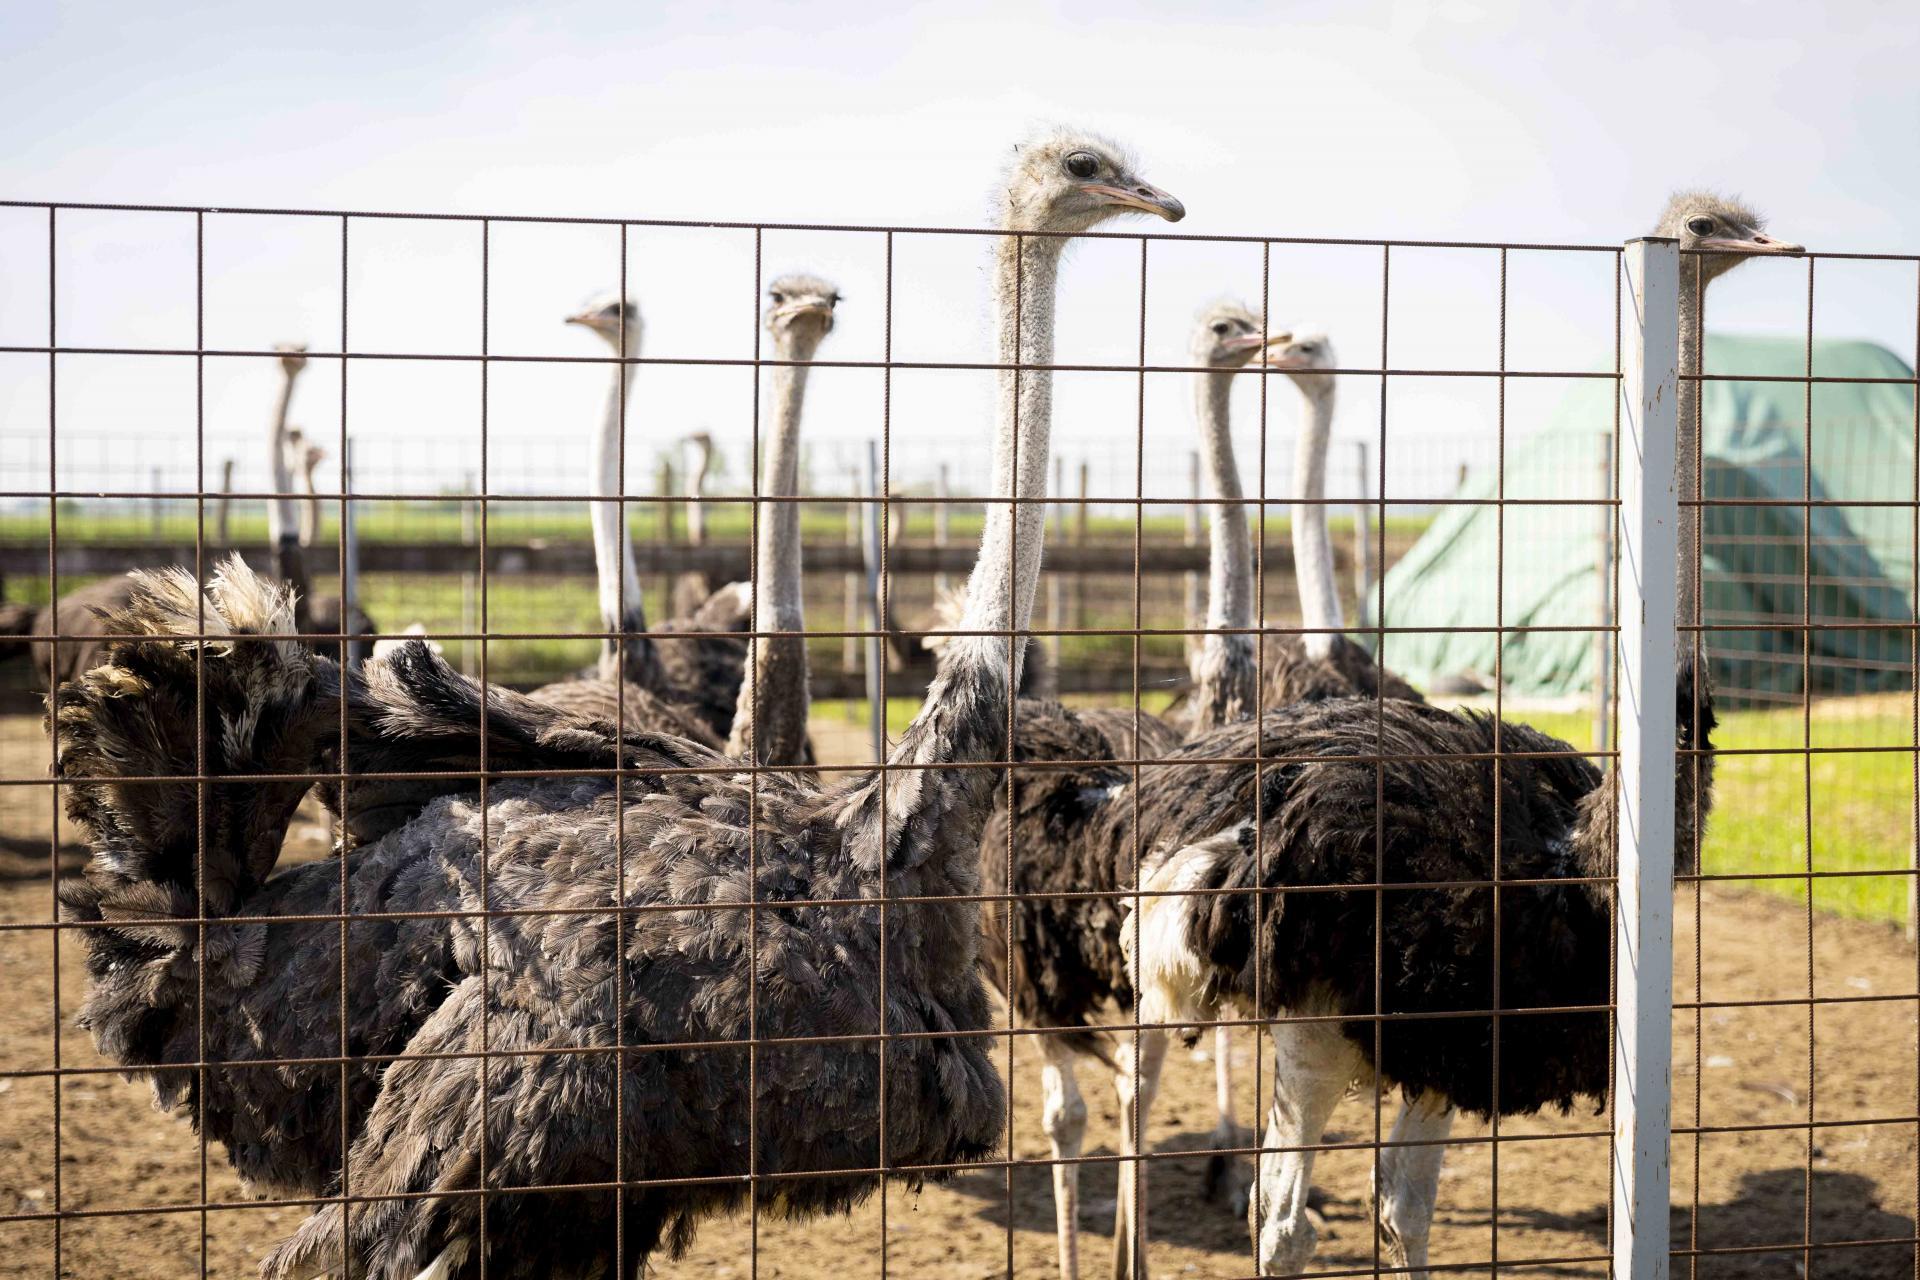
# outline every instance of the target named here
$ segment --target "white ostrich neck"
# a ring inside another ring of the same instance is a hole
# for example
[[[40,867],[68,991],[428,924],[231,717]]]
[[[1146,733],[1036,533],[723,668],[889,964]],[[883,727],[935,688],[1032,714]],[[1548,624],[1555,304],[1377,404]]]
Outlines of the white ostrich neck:
[[[1313,657],[1325,657],[1333,649],[1334,631],[1344,627],[1325,501],[1327,463],[1335,401],[1334,391],[1329,382],[1312,394],[1303,392],[1304,420],[1296,447],[1294,483],[1298,496],[1291,508],[1291,536],[1296,579],[1301,599],[1304,627],[1322,629],[1304,637],[1305,650]]]
[[[993,769],[928,769],[920,766],[1005,759],[1012,688],[1017,687],[1023,641],[1006,635],[954,635],[918,715],[888,757],[889,770],[873,775],[854,795],[846,821],[856,829],[853,848],[857,860],[867,868],[916,873],[917,881],[944,891],[978,882],[978,837],[998,775]],[[1040,565],[1050,443],[1050,371],[1005,369],[1000,371],[992,475],[978,559],[969,582],[967,607],[956,630],[1006,633],[1028,627]],[[1049,365],[1053,355],[1052,330],[1060,241],[1051,237],[1025,237],[1019,250],[1012,235],[1003,238],[996,259],[995,288],[999,326],[998,361],[1004,365]]]
[[[640,582],[621,503],[597,500],[590,504],[601,621],[604,629],[637,632],[645,628]],[[592,448],[588,492],[597,499],[621,494],[621,446],[623,409],[627,406],[636,366],[625,362],[618,366],[603,421]]]
[[[750,748],[761,763],[794,763],[803,742],[809,698],[804,637],[797,635],[766,636],[768,632],[798,633],[804,630],[799,503],[784,501],[762,505],[758,516],[753,601],[753,656],[740,689],[727,752],[743,758]],[[799,492],[800,427],[808,367],[783,363],[769,373],[771,395],[765,409],[764,453],[760,491],[763,496],[791,499]],[[811,360],[819,341],[786,334],[776,340],[776,356],[783,361]]]
[[[270,470],[271,490],[275,496],[269,499],[268,508],[269,541],[274,545],[297,536],[298,520],[295,500],[292,496],[294,480],[289,457],[288,419],[297,373],[286,371],[270,433]]]
[[[1004,238],[996,256],[996,291],[999,302],[996,358],[1002,366],[1027,365],[1021,372],[1005,366],[998,373],[991,484],[979,557],[969,580],[966,609],[959,630],[1019,632],[1029,627],[1042,556],[1050,447],[1052,373],[1047,367],[1053,360],[1055,290],[1062,241],[1051,237]],[[1009,640],[998,636],[960,637],[952,641],[955,661],[989,664],[1018,683],[1025,640],[1011,641],[1012,668],[1008,668]],[[991,501],[1010,497],[1023,500],[1012,504]]]
[[[755,629],[798,630],[803,624],[799,503],[775,502],[762,507],[757,531],[756,556],[759,579],[768,589],[755,591]],[[809,370],[805,365],[779,365],[769,375],[771,395],[767,408],[761,487],[762,495],[785,498],[797,496],[799,487],[800,431],[803,401]],[[777,356],[783,360],[810,360],[818,343],[802,341],[778,343]]]
[[[1196,674],[1199,729],[1208,729],[1251,715],[1256,703],[1257,672],[1253,656],[1253,638],[1242,630],[1253,625],[1253,571],[1247,513],[1239,501],[1244,496],[1231,436],[1230,403],[1234,372],[1216,370],[1198,375],[1197,407],[1211,492],[1218,501],[1209,511],[1209,595],[1206,625],[1210,632],[1203,638]],[[1220,629],[1238,629],[1240,634],[1220,634]]]
[[[1701,553],[1701,508],[1687,505],[1698,496],[1702,385],[1693,378],[1702,371],[1702,259],[1697,255],[1680,255],[1679,339],[1676,450],[1676,488],[1681,503],[1676,528],[1679,537],[1676,623],[1682,627],[1697,626]],[[1693,651],[1692,633],[1682,633],[1679,638],[1684,653]]]

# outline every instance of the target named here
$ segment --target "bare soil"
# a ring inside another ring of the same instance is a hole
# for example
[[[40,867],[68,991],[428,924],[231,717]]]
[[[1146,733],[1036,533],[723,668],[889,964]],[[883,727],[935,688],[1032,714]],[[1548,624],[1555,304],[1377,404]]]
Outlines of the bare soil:
[[[1677,1277],[1913,1277],[1920,1097],[1915,946],[1886,926],[1827,918],[1778,897],[1714,888],[1682,891],[1677,989],[1683,1002],[1803,1001],[1809,991],[1849,1002],[1684,1009],[1675,1017],[1675,1112],[1681,1126],[1779,1125],[1749,1133],[1674,1136],[1673,1242],[1677,1249],[1743,1250],[1674,1259]],[[85,985],[80,938],[48,929],[0,928],[0,1074],[0,1102],[0,1215],[78,1213],[79,1218],[0,1221],[0,1278],[245,1276],[302,1215],[290,1208],[197,1209],[246,1199],[218,1147],[204,1153],[186,1124],[151,1108],[147,1087],[107,1073],[50,1077],[48,1069],[104,1066],[71,1018]],[[884,1274],[963,1278],[1054,1273],[1051,1181],[1043,1164],[975,1171],[918,1192],[893,1184],[848,1217],[802,1223],[741,1216],[707,1224],[684,1259],[656,1261],[658,1275],[818,1278]],[[1435,1264],[1517,1276],[1605,1276],[1595,1257],[1607,1248],[1609,1165],[1605,1138],[1557,1136],[1605,1131],[1606,1114],[1503,1121],[1497,1151],[1485,1126],[1459,1126],[1445,1165],[1432,1249]],[[1206,1147],[1213,1120],[1213,1067],[1176,1047],[1151,1121],[1150,1269],[1155,1275],[1225,1277],[1253,1272],[1245,1224],[1202,1196],[1203,1160],[1181,1154]],[[44,786],[0,786],[0,926],[50,921],[52,806]],[[1366,1275],[1376,1263],[1367,1210],[1371,1156],[1360,1146],[1323,1155],[1316,1172],[1327,1219],[1315,1268]],[[1037,1059],[1030,1036],[1013,1038],[1014,1156],[1042,1160]],[[1093,1163],[1083,1172],[1083,1270],[1107,1270],[1115,1164]],[[45,746],[35,715],[0,716],[0,780],[45,776]],[[1099,1066],[1086,1063],[1081,1082],[1089,1103],[1088,1156],[1113,1154],[1119,1112]],[[1343,1103],[1330,1140],[1364,1144],[1376,1133],[1371,1096]],[[1240,1032],[1235,1049],[1240,1121],[1255,1117],[1254,1037]],[[288,857],[326,857],[326,833],[304,813]],[[62,824],[61,868],[76,869],[84,852]],[[1805,1244],[1901,1240],[1910,1242],[1805,1250]],[[822,725],[822,754],[833,757],[839,728]]]

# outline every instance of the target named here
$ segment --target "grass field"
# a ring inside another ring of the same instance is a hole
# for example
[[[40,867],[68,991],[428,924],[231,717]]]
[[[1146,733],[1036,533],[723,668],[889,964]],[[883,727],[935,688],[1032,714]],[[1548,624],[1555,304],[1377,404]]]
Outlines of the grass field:
[[[63,500],[60,510],[60,535],[82,541],[193,542],[200,521],[195,501],[189,498],[163,500],[152,511],[124,504],[107,513]],[[358,527],[362,541],[461,542],[476,504],[452,499],[429,503],[358,499]],[[492,501],[487,512],[489,537],[502,540],[587,539],[589,529],[582,503]],[[751,502],[706,500],[706,532],[715,541],[746,541],[751,525]],[[804,539],[843,540],[848,523],[843,501],[828,499],[803,505],[802,530]],[[45,541],[49,524],[44,509],[36,513],[0,513],[0,542]],[[888,520],[904,538],[932,538],[934,513],[925,503],[897,501]],[[1144,507],[1138,527],[1146,538],[1183,540],[1186,516],[1180,508]],[[265,512],[249,502],[237,505],[229,524],[229,537],[237,543],[265,543]],[[1131,540],[1137,526],[1133,514],[1090,514],[1088,535],[1097,540]],[[629,504],[628,524],[636,541],[656,540],[661,534],[659,504],[636,499]],[[981,518],[979,510],[962,506],[952,512],[949,527],[951,540],[962,544],[978,536]],[[1415,539],[1431,521],[1425,516],[1389,516],[1388,534]],[[1285,502],[1269,502],[1265,529],[1270,540],[1285,541],[1288,528]],[[319,541],[329,544],[336,536],[336,508],[323,501]],[[1328,522],[1341,545],[1352,539],[1352,516],[1334,515]],[[208,538],[215,534],[215,502],[209,498],[205,515]],[[684,537],[685,514],[676,512],[674,526]]]

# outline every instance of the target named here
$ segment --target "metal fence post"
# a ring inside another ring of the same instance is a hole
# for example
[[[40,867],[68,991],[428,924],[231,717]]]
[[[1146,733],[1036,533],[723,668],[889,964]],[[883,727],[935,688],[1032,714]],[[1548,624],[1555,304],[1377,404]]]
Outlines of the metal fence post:
[[[1669,1236],[1677,645],[1675,591],[1678,569],[1678,496],[1676,486],[1679,278],[1677,241],[1649,237],[1628,242],[1623,258],[1630,309],[1622,337],[1620,488],[1620,574],[1626,601],[1620,612],[1620,677],[1618,870],[1616,924],[1616,1016],[1614,1101],[1613,1275],[1618,1280],[1665,1280],[1669,1272]]]

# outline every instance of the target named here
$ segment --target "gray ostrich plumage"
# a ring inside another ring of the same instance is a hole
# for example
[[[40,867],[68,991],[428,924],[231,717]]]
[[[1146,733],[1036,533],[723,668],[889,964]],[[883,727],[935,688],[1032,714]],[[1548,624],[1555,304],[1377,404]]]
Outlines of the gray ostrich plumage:
[[[1009,701],[1038,575],[1048,459],[1054,286],[1064,238],[1129,209],[1179,216],[1178,203],[1140,182],[1116,147],[1095,137],[1056,131],[1018,151],[1007,190],[1007,228],[1051,233],[1002,238],[997,264],[1002,362],[992,492],[1019,500],[988,509],[963,640],[957,642],[886,769],[825,788],[787,774],[753,776],[701,743],[638,731],[617,742],[604,725],[457,676],[418,641],[357,675],[276,636],[292,624],[288,598],[233,561],[201,602],[187,574],[142,575],[105,665],[65,688],[57,731],[70,812],[91,832],[86,876],[62,886],[66,917],[85,922],[91,982],[82,1016],[104,1054],[150,1077],[159,1101],[197,1119],[250,1181],[286,1190],[376,1198],[321,1207],[262,1267],[271,1280],[338,1269],[377,1280],[478,1274],[486,1209],[486,1270],[499,1277],[637,1275],[655,1248],[684,1246],[699,1217],[743,1204],[749,1174],[822,1173],[763,1184],[763,1204],[793,1216],[839,1210],[871,1193],[878,1160],[923,1179],[988,1153],[1004,1131],[1005,1096],[991,1059],[990,1004],[976,965],[979,838],[994,784],[993,762],[1005,745]],[[287,822],[344,711],[358,768],[408,761],[551,770],[565,776],[496,779],[484,797],[441,796],[335,863],[273,871]],[[342,1100],[337,1065],[156,1070],[201,1058],[200,1024],[209,1061],[332,1056],[401,1053],[391,1064],[356,1062]],[[600,1182],[694,1179],[625,1190],[625,1257],[613,1257],[613,1192],[514,1195],[510,1188]],[[341,993],[338,923],[252,924],[258,916],[346,911],[349,988]],[[128,785],[118,780],[191,771],[198,759],[217,781]],[[761,1037],[753,1071],[743,1050],[672,1046],[743,1041]],[[622,1100],[624,1168],[616,1163],[616,1096]],[[340,1106],[353,1149],[341,1176]],[[203,608],[211,641],[194,644]]]
[[[1023,700],[1018,704],[1014,745],[1017,763],[1047,766],[1015,772],[1011,807],[1003,786],[982,839],[983,875],[993,891],[1014,894],[1011,903],[990,903],[982,955],[996,984],[1028,1024],[1072,1030],[1043,1035],[1042,1121],[1051,1146],[1059,1268],[1068,1280],[1078,1273],[1078,1159],[1084,1137],[1085,1110],[1075,1077],[1076,1057],[1095,1056],[1112,1070],[1123,1102],[1121,1150],[1131,1154],[1137,1132],[1132,1052],[1112,1052],[1110,1035],[1095,1028],[1104,1012],[1132,1007],[1133,993],[1121,945],[1124,895],[1134,882],[1135,851],[1101,836],[1110,811],[1133,806],[1131,759],[1162,756],[1182,739],[1182,731],[1163,720],[1124,709],[1075,712],[1049,702]],[[1233,380],[1267,344],[1259,318],[1238,302],[1222,301],[1206,307],[1196,319],[1190,356],[1196,368],[1196,414],[1216,506],[1211,506],[1208,632],[1195,658],[1189,732],[1253,715],[1257,677],[1254,654],[1250,539],[1228,410]],[[1142,1268],[1136,1170],[1131,1161],[1119,1165],[1114,1275],[1132,1276]],[[1147,1056],[1160,1052],[1165,1038],[1148,1031],[1141,1042]],[[1222,1161],[1209,1169],[1209,1186],[1220,1190],[1227,1169]],[[1223,1113],[1217,1138],[1231,1146],[1232,1116]],[[1216,1069],[1228,1072],[1230,1059],[1220,1053]],[[1058,896],[1089,891],[1110,896]]]
[[[1315,1148],[1342,1093],[1376,1079],[1404,1094],[1389,1146],[1380,1151],[1377,1214],[1389,1263],[1423,1277],[1445,1139],[1455,1112],[1516,1114],[1606,1097],[1610,1053],[1605,1014],[1539,1014],[1501,1019],[1495,1077],[1493,1020],[1463,1012],[1492,1008],[1495,955],[1502,1011],[1606,1004],[1609,991],[1612,891],[1606,884],[1551,882],[1612,875],[1617,794],[1610,779],[1570,746],[1525,726],[1400,700],[1354,697],[1299,703],[1189,741],[1142,788],[1139,832],[1114,830],[1107,838],[1155,849],[1137,917],[1124,930],[1144,1021],[1200,1022],[1233,1008],[1260,1016],[1354,1014],[1356,1022],[1276,1022],[1273,1098],[1252,1223],[1261,1274],[1296,1274],[1309,1263],[1317,1234],[1306,1212]],[[1658,229],[1687,248],[1680,304],[1679,491],[1693,493],[1699,444],[1697,398],[1699,304],[1704,284],[1748,254],[1799,252],[1760,233],[1756,217],[1734,203],[1690,195],[1675,198]],[[1683,652],[1677,689],[1676,863],[1690,871],[1712,801],[1714,708],[1708,669]],[[1325,891],[1343,884],[1491,881],[1497,847],[1501,880],[1548,882],[1504,888],[1496,916],[1491,889],[1395,893]],[[1680,624],[1696,618],[1698,507],[1681,507]],[[1384,1025],[1371,1021],[1377,994],[1383,1011],[1464,1014]],[[1243,760],[1243,764],[1179,766],[1180,758]]]

